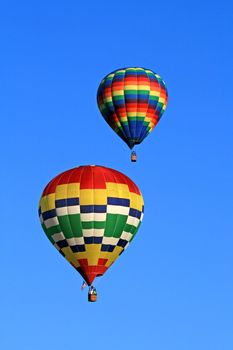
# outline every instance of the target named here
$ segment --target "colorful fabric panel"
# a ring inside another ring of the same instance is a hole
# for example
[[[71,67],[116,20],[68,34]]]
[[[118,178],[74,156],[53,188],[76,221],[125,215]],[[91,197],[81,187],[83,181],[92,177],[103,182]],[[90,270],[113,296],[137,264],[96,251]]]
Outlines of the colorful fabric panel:
[[[39,208],[39,214],[42,226],[47,236],[52,243],[59,251],[80,273],[89,285],[92,283],[95,277],[103,275],[109,267],[128,246],[137,232],[143,217],[143,213],[144,209],[142,196],[137,186],[126,176],[115,170],[99,166],[83,166],[66,171],[54,178],[46,187],[41,198]]]
[[[97,98],[98,105],[101,112],[106,121],[111,127],[127,144],[132,149],[136,144],[140,144],[145,138],[154,128],[157,124],[166,108],[168,97],[167,90],[164,82],[159,75],[148,69],[138,67],[134,68],[127,68],[119,69],[107,75],[102,81],[98,89]]]

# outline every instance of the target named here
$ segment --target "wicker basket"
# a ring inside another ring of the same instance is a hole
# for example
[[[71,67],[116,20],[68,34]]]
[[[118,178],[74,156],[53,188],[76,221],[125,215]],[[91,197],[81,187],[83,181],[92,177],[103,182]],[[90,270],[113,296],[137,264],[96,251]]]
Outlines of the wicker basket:
[[[91,302],[96,302],[97,300],[97,294],[88,294],[88,301]]]

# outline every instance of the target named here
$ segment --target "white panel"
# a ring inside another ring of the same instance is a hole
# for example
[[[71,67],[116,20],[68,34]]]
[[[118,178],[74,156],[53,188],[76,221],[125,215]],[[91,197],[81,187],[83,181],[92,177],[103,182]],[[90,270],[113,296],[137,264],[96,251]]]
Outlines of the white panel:
[[[60,242],[58,241],[65,240],[66,239],[63,233],[61,232],[55,234],[53,234],[52,237],[55,242]]]
[[[124,231],[122,232],[124,233],[122,233],[120,238],[125,240],[130,241],[130,239],[131,239],[133,235],[131,233]]]
[[[68,208],[68,214],[72,214],[70,215],[75,214],[80,214],[80,206],[78,205],[74,205],[76,206],[70,206],[66,207]]]
[[[138,227],[139,223],[139,219],[138,218],[129,216],[127,219],[127,224],[132,225],[136,227]]]
[[[107,213],[111,214],[115,214],[128,215],[129,213],[129,209],[131,208],[127,207],[114,205],[107,205]]]
[[[113,246],[117,245],[117,244],[119,240],[118,238],[112,237],[103,237],[103,238],[102,244],[106,244],[115,245]]]
[[[81,221],[87,222],[94,221],[106,221],[106,213],[81,213],[80,217]]]
[[[80,245],[84,244],[84,238],[82,237],[73,237],[75,238],[71,238],[67,239],[67,241],[70,246]]]
[[[46,227],[46,228],[50,228],[50,227],[59,225],[59,223],[57,217],[53,217],[55,218],[51,218],[44,221],[44,223]]]
[[[56,212],[57,216],[63,216],[68,215],[67,207],[62,207],[60,208],[56,208]]]
[[[83,229],[82,232],[83,232],[83,236],[86,237],[102,237],[104,234],[104,229]]]

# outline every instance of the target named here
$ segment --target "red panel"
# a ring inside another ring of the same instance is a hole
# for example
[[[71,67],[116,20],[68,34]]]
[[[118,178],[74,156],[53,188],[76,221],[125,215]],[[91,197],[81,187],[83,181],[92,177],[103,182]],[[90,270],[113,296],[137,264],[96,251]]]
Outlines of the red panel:
[[[118,114],[120,114],[120,116],[127,116],[127,113],[125,107],[116,107]]]
[[[131,85],[137,85],[137,79],[130,77],[126,77],[124,80],[124,82],[126,86]]]
[[[99,166],[94,166],[96,167],[92,167],[93,172],[94,188],[97,189],[106,189],[106,182],[104,176],[104,168]]]
[[[104,266],[88,266],[84,267],[81,267],[77,268],[77,270],[81,275],[87,283],[90,286],[93,282],[96,276],[99,275],[103,275],[106,271],[108,268]]]
[[[124,87],[124,80],[120,80],[122,81],[113,81],[112,85],[112,89],[114,90],[123,89]]]
[[[113,171],[111,170],[113,169],[104,168],[104,177],[106,182],[115,182],[115,180],[114,176],[115,172]]]
[[[80,189],[92,189],[93,187],[93,175],[91,167],[87,166],[88,167],[84,167],[81,175],[80,184]]]
[[[98,266],[101,266],[99,265],[103,266],[107,263],[108,259],[99,258],[98,262]]]
[[[140,84],[146,85],[150,86],[150,80],[145,76],[138,76],[138,82],[140,82]]]
[[[81,267],[87,267],[88,265],[88,260],[86,259],[79,259],[78,261]]]
[[[123,174],[115,170],[104,167],[98,166],[83,166],[66,171],[60,174],[51,181],[46,187],[43,193],[43,196],[52,193],[54,193],[57,186],[62,184],[71,183],[80,183],[80,189],[106,189],[106,182],[111,182],[125,184],[129,186],[129,191],[140,194],[140,192],[136,185],[129,178]],[[154,109],[149,109],[147,115],[154,114]]]

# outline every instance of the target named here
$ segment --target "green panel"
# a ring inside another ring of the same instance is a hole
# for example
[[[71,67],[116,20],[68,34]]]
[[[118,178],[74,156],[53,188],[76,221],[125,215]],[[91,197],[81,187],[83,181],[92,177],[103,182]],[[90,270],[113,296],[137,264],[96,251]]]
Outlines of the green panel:
[[[126,89],[128,90],[125,90],[125,94],[135,94],[135,92],[143,95],[149,95],[150,90],[149,92],[149,90],[144,90],[137,88],[136,89],[130,90]]]
[[[113,100],[124,100],[124,94],[120,94],[122,95],[114,95],[112,96]]]
[[[137,115],[135,116],[131,117],[133,116],[128,116],[129,121],[139,121],[144,122],[145,125],[144,119],[145,121],[145,115],[144,117],[138,116]],[[125,123],[128,124],[128,121]]]
[[[106,221],[104,236],[108,237],[112,237],[115,227],[117,218],[118,215],[114,214],[107,214]]]
[[[128,216],[126,215],[119,215],[118,213],[117,217],[117,221],[114,233],[113,232],[113,237],[120,238],[121,235],[124,230]]]
[[[59,225],[53,226],[49,228],[46,228],[44,224],[42,224],[42,226],[48,237],[50,239],[49,237],[56,233],[62,232],[61,231],[61,229]]]
[[[113,214],[107,214],[104,236],[109,237],[113,237],[120,238],[121,235],[124,230],[128,216],[127,215]]]
[[[136,227],[132,225],[126,224],[124,228],[124,231],[129,232],[134,235],[137,231],[138,230],[138,226],[136,229]]]
[[[67,238],[78,237],[82,237],[82,233],[80,219],[80,215],[78,214],[74,214],[76,215],[71,215],[59,216],[57,217],[62,231],[65,237]]]
[[[92,229],[90,228],[99,229],[104,229],[105,227],[105,221],[92,221],[88,222],[82,222],[82,228],[85,229]]]
[[[153,100],[158,101],[159,97],[159,96],[150,95],[150,100]]]
[[[82,224],[80,218],[80,214],[72,214],[68,216],[70,217],[69,218],[72,229],[73,237],[80,237],[84,236],[82,234]]]

